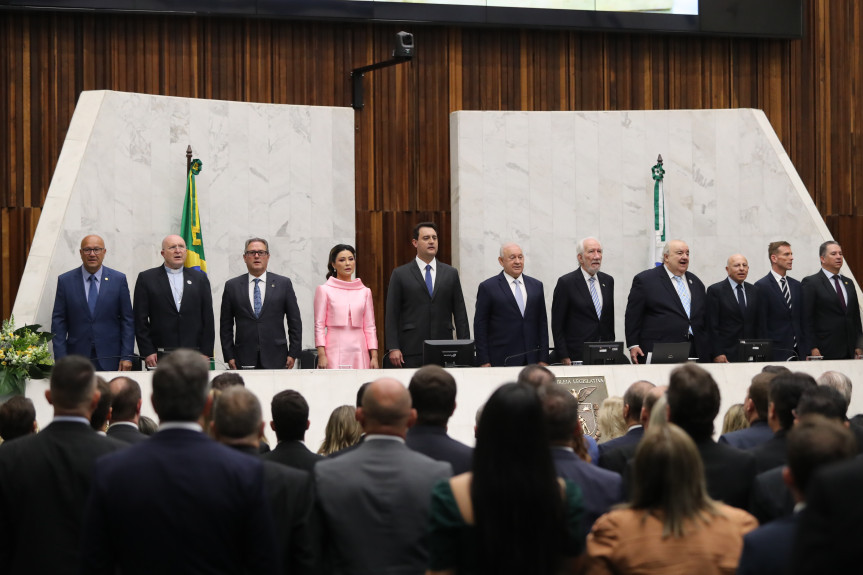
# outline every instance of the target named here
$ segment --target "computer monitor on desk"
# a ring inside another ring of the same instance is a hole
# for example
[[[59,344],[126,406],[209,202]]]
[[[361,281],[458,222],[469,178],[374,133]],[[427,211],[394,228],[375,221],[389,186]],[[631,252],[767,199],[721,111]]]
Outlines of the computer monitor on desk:
[[[583,348],[583,365],[619,365],[628,364],[629,362],[623,352],[624,346],[623,342],[585,342]]]
[[[772,361],[773,354],[772,351],[772,340],[759,340],[751,339],[747,340],[741,339],[739,342],[739,361],[744,362],[767,362]]]
[[[474,340],[470,339],[464,339],[462,340],[425,340],[423,347],[423,365],[435,364],[444,367],[475,367],[475,349]]]

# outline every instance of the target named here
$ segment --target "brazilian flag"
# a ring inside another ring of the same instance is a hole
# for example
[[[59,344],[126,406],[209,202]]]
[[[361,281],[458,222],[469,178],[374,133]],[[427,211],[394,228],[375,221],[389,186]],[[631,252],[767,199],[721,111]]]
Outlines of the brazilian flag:
[[[195,177],[201,172],[202,164],[201,159],[193,159],[187,177],[187,186],[182,215],[180,236],[184,239],[187,249],[185,267],[207,273],[207,266],[202,237]]]

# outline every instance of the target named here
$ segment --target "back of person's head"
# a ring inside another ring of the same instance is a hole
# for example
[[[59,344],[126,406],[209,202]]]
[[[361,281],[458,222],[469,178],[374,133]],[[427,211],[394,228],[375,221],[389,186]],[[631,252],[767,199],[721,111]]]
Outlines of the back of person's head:
[[[662,426],[668,423],[667,408],[668,402],[667,393],[661,393],[655,401],[651,410],[649,418],[645,427],[648,429],[653,426]]]
[[[355,406],[356,408],[360,408],[362,405],[362,400],[365,392],[368,387],[372,382],[365,382],[359,387],[357,392]]]
[[[637,423],[640,419],[641,412],[645,398],[651,389],[655,388],[654,384],[648,381],[640,380],[630,385],[624,394],[623,398],[624,410],[624,417],[627,423]]]
[[[819,386],[825,386],[833,388],[840,392],[844,399],[846,404],[846,410],[850,402],[852,391],[852,383],[849,377],[840,372],[831,370],[825,372],[816,379]]]
[[[475,517],[478,564],[490,573],[555,573],[559,563],[566,527],[564,521],[564,505],[549,448],[542,404],[535,388],[526,384],[510,383],[501,386],[491,395],[482,412],[474,454],[471,493]]]
[[[356,418],[356,408],[349,405],[344,405],[334,409],[327,423],[325,430],[325,437],[318,451],[322,455],[328,455],[356,444],[359,440],[362,434],[362,429]]]
[[[93,394],[96,389],[95,371],[90,361],[86,358],[76,355],[68,355],[57,361],[51,371],[50,382],[51,402],[55,408],[75,410],[90,404],[93,398]]]
[[[152,379],[153,392],[152,397],[153,406],[161,421],[196,421],[203,412],[208,400],[209,382],[208,363],[200,353],[186,349],[179,349],[160,359]]]
[[[790,369],[784,366],[780,365],[767,365],[762,368],[762,373],[769,373],[775,375],[785,374],[792,373]]]
[[[846,413],[847,407],[843,395],[835,388],[823,386],[819,386],[814,388],[809,388],[804,391],[794,411],[795,415],[798,419],[807,415],[813,414],[817,414],[838,422],[843,423],[846,419]]]
[[[530,364],[523,368],[519,373],[517,379],[517,383],[531,385],[537,388],[547,385],[553,385],[556,380],[556,376],[547,367],[536,364]]]
[[[102,377],[96,375],[97,387],[101,395],[95,410],[91,413],[90,422],[91,428],[97,431],[105,431],[112,405],[112,397],[109,385]]]
[[[245,386],[244,380],[239,373],[232,371],[225,371],[212,379],[210,388],[221,391],[233,386]]]
[[[243,386],[233,385],[223,390],[214,406],[213,423],[215,435],[220,439],[235,440],[251,438],[256,442],[261,431],[262,415],[261,405],[257,397]]]
[[[271,411],[274,430],[278,441],[300,441],[304,439],[308,424],[309,406],[305,399],[299,392],[292,390],[285,390],[273,396],[271,403]]]
[[[694,364],[685,364],[674,369],[671,374],[667,394],[669,410],[669,420],[677,425],[689,434],[696,443],[708,439],[712,436],[714,428],[714,421],[718,414],[721,400],[718,386],[710,373]]]
[[[724,434],[743,429],[750,427],[745,415],[743,404],[733,404],[727,411],[723,420],[722,434]]]
[[[653,415],[656,406],[660,399],[664,399],[667,390],[667,386],[662,385],[651,388],[645,395],[640,418],[641,423],[646,427],[648,426]]]
[[[150,436],[154,435],[158,430],[158,426],[155,421],[151,418],[144,415],[140,415],[138,423],[138,428],[141,433],[145,435]]]
[[[602,443],[623,436],[627,431],[626,423],[623,417],[623,411],[624,405],[623,398],[618,396],[609,396],[601,402],[597,415],[598,437]]]
[[[777,375],[770,383],[769,396],[769,401],[772,405],[774,414],[782,429],[789,430],[794,423],[794,411],[805,390],[815,388],[817,384],[810,375],[800,372],[789,373]]]
[[[135,380],[124,376],[118,376],[109,382],[112,398],[111,409],[111,422],[128,421],[133,420],[138,413],[142,399],[142,394],[140,386]]]
[[[401,382],[391,378],[382,378],[372,382],[366,390],[363,396],[360,414],[360,421],[366,433],[390,433],[401,434],[405,433],[412,419],[412,412],[411,395]]]
[[[455,380],[449,372],[437,365],[427,365],[417,370],[411,379],[408,387],[413,407],[417,413],[417,424],[445,427],[456,406],[456,398],[457,388]]]
[[[708,497],[703,464],[695,443],[687,432],[672,422],[665,425],[652,426],[646,431],[637,448],[633,465],[632,498],[628,506],[634,509],[660,511],[660,517],[663,522],[663,537],[670,536],[680,537],[685,535],[685,523],[689,520],[700,519],[707,520],[708,513],[716,512],[715,503]]]
[[[748,396],[752,403],[756,411],[759,420],[766,421],[768,416],[768,400],[770,385],[771,381],[779,374],[763,371],[753,376],[748,391]]]
[[[815,471],[822,466],[854,457],[857,452],[857,444],[853,434],[846,426],[817,414],[808,414],[800,418],[789,433],[787,443],[788,467],[793,478],[794,485],[799,492],[799,496],[804,496],[810,479]]]
[[[546,428],[549,441],[553,444],[570,444],[574,439],[580,439],[582,436],[578,413],[578,400],[565,388],[558,386],[548,386],[540,390],[540,395],[545,416]]]
[[[10,398],[0,406],[0,437],[5,441],[9,441],[35,432],[35,408],[32,400],[23,396],[17,395]]]

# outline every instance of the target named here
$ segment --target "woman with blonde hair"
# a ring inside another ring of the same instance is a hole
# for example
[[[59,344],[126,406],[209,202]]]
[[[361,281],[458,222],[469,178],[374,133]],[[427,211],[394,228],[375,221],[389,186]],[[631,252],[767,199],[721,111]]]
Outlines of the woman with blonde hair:
[[[698,573],[702,575],[731,574],[736,571],[743,544],[743,535],[757,527],[757,521],[748,513],[713,500],[708,496],[702,461],[695,444],[686,432],[673,423],[649,427],[640,443],[634,458],[631,501],[599,518],[587,539],[587,573],[591,575],[608,574],[657,574],[669,575]]]
[[[624,402],[622,397],[616,396],[610,396],[605,399],[600,406],[597,416],[597,424],[599,429],[598,438],[598,443],[604,443],[608,441],[625,435],[627,431],[626,423],[623,414]]]
[[[349,405],[344,405],[337,408],[332,412],[327,424],[325,433],[325,437],[317,453],[326,456],[356,444],[359,440],[362,434],[362,429],[356,418],[356,407]]]
[[[743,404],[733,404],[728,410],[725,415],[723,420],[722,435],[735,431],[748,428],[750,425],[745,413]]]

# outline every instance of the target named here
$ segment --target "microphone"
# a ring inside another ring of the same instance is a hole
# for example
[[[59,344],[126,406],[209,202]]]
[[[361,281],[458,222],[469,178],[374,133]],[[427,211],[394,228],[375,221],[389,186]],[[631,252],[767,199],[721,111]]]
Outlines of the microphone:
[[[530,354],[541,352],[542,348],[539,345],[535,348],[515,354],[505,357],[504,362],[504,367],[508,366],[508,362],[512,359],[520,358]],[[549,352],[554,350],[554,348],[547,348]]]

